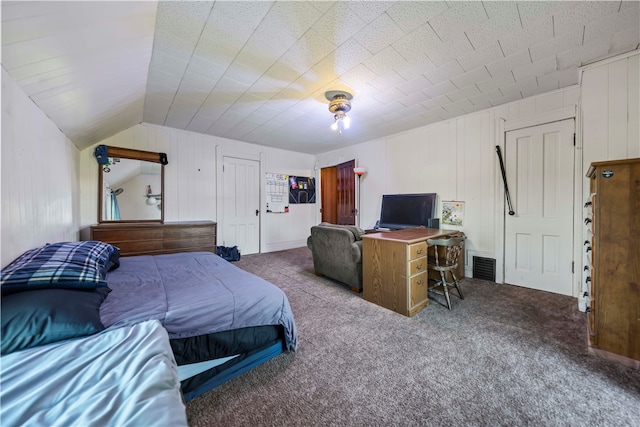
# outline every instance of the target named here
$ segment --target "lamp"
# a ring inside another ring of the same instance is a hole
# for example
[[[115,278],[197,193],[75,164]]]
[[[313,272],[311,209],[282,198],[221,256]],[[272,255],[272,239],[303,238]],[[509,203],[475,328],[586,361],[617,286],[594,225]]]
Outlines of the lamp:
[[[330,102],[329,107],[329,111],[334,114],[334,121],[331,127],[334,130],[338,130],[339,134],[342,134],[342,131],[349,128],[351,120],[347,114],[351,109],[351,105],[350,101],[353,97],[350,93],[343,91],[326,91],[325,96]]]
[[[358,177],[358,190],[357,188],[358,196],[358,205],[356,210],[357,216],[357,225],[361,227],[360,212],[360,182],[361,178],[366,172],[366,168],[362,167],[355,167],[353,170],[355,175]]]
[[[152,194],[151,186],[149,184],[147,187],[147,192],[145,196],[146,198],[147,196],[146,204],[149,205],[157,205],[161,202],[162,196],[161,194]]]

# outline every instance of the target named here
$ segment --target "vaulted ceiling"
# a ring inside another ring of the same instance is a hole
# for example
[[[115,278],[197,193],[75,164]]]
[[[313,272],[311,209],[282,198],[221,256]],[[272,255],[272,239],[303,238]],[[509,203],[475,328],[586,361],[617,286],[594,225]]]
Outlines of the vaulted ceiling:
[[[145,122],[274,147],[315,154],[392,134],[579,83],[578,67],[640,47],[640,3],[636,1],[565,2],[423,1],[318,1],[108,2],[84,1],[2,2],[2,65],[22,89],[81,150],[140,122]],[[344,89],[352,94],[351,127],[340,135],[329,128],[333,120],[324,92]]]

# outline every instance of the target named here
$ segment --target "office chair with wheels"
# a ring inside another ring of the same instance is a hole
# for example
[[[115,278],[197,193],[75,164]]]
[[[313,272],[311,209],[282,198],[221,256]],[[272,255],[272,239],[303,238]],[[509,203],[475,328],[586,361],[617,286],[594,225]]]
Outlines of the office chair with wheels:
[[[449,293],[449,288],[455,288],[460,299],[465,299],[459,286],[459,282],[455,275],[455,270],[457,269],[459,256],[464,248],[464,244],[465,238],[463,233],[462,236],[437,239],[430,239],[426,242],[433,247],[433,256],[429,256],[428,269],[439,272],[440,280],[429,277],[434,284],[429,286],[428,290],[430,294],[444,295],[446,301],[446,307],[451,311],[451,303]],[[447,281],[447,272],[450,276],[452,281]]]

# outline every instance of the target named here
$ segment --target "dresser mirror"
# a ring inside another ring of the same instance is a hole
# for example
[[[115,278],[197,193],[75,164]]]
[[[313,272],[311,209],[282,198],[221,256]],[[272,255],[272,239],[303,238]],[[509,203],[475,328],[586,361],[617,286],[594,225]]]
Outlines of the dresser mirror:
[[[164,166],[168,163],[165,153],[158,153],[101,145],[96,148],[94,154],[98,162],[98,222],[102,223],[117,222],[157,222],[162,223],[164,219]]]

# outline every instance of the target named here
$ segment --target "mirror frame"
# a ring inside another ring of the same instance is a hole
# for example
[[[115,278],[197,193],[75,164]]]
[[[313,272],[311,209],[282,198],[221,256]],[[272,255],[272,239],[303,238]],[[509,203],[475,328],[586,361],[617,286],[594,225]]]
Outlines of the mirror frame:
[[[98,146],[94,154],[98,160],[98,223],[164,223],[164,207],[165,203],[164,181],[164,166],[168,163],[166,154],[118,147],[106,146]],[[107,152],[106,157],[137,160],[158,163],[161,165],[161,186],[160,193],[163,197],[163,201],[161,204],[161,215],[160,219],[136,220],[102,220],[103,178],[103,169],[104,163],[100,163],[100,158],[98,154],[99,149],[106,147]]]

